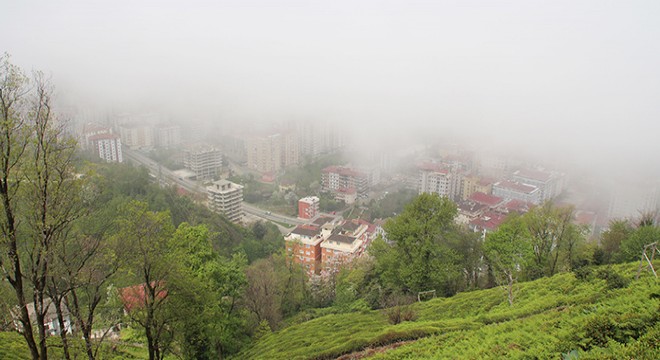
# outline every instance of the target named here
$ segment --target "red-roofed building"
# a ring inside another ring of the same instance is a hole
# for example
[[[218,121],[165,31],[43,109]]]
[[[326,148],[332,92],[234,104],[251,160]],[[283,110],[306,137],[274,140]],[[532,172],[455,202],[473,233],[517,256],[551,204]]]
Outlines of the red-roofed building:
[[[512,199],[503,204],[498,208],[503,212],[508,213],[515,212],[521,214],[527,213],[534,205],[528,202],[516,199]]]
[[[490,195],[480,192],[474,192],[469,198],[470,201],[488,206],[490,208],[495,208],[500,205],[504,201],[501,197]]]
[[[150,296],[146,295],[148,294],[147,284],[140,284],[119,289],[119,295],[124,307],[125,312],[129,312],[146,307],[149,301],[162,300],[166,298],[168,294],[163,282],[154,282],[150,284],[153,288],[155,294],[154,299],[150,299]]]
[[[320,199],[314,195],[309,197],[301,198],[298,202],[298,218],[303,219],[313,219],[319,213],[319,209]]]
[[[494,211],[488,211],[478,218],[471,221],[469,226],[473,231],[482,233],[485,238],[486,233],[494,231],[503,223],[506,218],[506,214]]]

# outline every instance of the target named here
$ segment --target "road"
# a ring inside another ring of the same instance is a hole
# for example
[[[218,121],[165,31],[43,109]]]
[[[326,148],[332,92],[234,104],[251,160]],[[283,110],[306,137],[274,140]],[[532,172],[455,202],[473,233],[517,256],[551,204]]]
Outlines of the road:
[[[123,149],[124,156],[132,161],[147,167],[152,175],[162,180],[166,180],[171,183],[175,183],[190,192],[203,195],[206,195],[206,189],[202,186],[193,181],[178,177],[175,173],[144,155],[136,151],[128,149]],[[280,214],[273,213],[250,204],[243,202],[243,206],[244,212],[260,219],[270,221],[276,224],[282,233],[287,234],[297,225],[305,224],[305,221],[295,218]],[[291,227],[282,226],[281,224],[286,224]]]

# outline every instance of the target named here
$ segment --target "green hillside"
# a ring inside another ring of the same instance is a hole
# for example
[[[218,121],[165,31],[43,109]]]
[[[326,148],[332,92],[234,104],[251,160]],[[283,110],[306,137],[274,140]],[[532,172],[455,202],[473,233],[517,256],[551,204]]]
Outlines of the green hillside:
[[[255,345],[239,354],[236,358],[265,359],[330,359],[349,354],[377,359],[431,359],[454,358],[459,359],[511,358],[540,359],[552,358],[583,359],[621,358],[652,359],[660,358],[660,319],[659,303],[660,283],[651,272],[643,272],[639,280],[634,280],[638,264],[626,264],[610,268],[602,267],[580,271],[578,275],[566,273],[517,285],[514,306],[509,306],[504,291],[499,288],[462,293],[450,298],[439,298],[410,306],[416,319],[391,326],[386,311],[366,311],[324,316],[301,323],[264,336]]]

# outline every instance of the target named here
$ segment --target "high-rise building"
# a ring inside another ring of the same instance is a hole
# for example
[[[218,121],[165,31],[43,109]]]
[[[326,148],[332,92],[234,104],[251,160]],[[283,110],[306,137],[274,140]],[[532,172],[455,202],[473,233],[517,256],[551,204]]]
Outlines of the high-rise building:
[[[183,158],[184,167],[194,172],[198,180],[209,180],[214,179],[218,176],[222,169],[222,155],[219,149],[209,146],[200,145],[184,149]]]
[[[277,133],[259,136],[259,135],[248,137],[245,142],[247,158],[247,166],[258,171],[266,173],[274,173],[286,167],[298,165],[300,161],[300,146],[296,133],[292,132],[286,132],[284,133]]]
[[[127,124],[119,126],[120,135],[122,140],[122,143],[132,149],[151,149],[154,145],[154,138],[153,129],[150,125],[132,124]]]
[[[339,192],[353,189],[357,194],[358,196],[366,194],[371,184],[369,182],[369,175],[366,173],[349,167],[337,166],[330,166],[323,169],[321,181],[322,191],[331,192]]]
[[[561,194],[563,190],[564,175],[554,172],[549,172],[531,169],[522,169],[514,172],[513,175],[513,180],[517,182],[535,186],[539,188],[541,201],[549,200]]]
[[[155,127],[155,138],[157,146],[163,148],[168,148],[175,147],[181,144],[182,141],[181,128],[179,125],[168,125],[162,124]]]
[[[230,221],[237,222],[242,221],[243,215],[243,210],[242,206],[243,198],[243,186],[226,180],[214,181],[210,186],[207,186],[208,201],[208,205],[211,210],[225,215]]]
[[[100,135],[91,136],[89,139],[91,147],[94,149],[98,156],[108,162],[123,162],[122,146],[121,139],[118,135],[114,134],[98,134]]]
[[[442,197],[448,198],[452,200],[458,200],[461,192],[461,174],[451,170],[444,165],[432,163],[427,163],[419,166],[418,191],[420,194],[425,193],[435,193]]]

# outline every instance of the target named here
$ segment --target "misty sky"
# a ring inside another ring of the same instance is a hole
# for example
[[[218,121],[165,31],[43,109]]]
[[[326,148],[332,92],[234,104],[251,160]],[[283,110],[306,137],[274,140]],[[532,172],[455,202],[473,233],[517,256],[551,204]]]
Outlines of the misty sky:
[[[51,74],[61,98],[71,102],[109,108],[152,109],[228,121],[280,121],[290,119],[320,119],[360,125],[361,129],[382,127],[396,134],[419,128],[427,134],[452,132],[488,143],[545,152],[559,148],[572,159],[592,159],[602,166],[613,162],[640,163],[660,167],[660,1],[530,1],[279,1],[257,0],[212,1],[0,1],[0,50],[10,53],[14,62],[26,69],[39,69]]]

